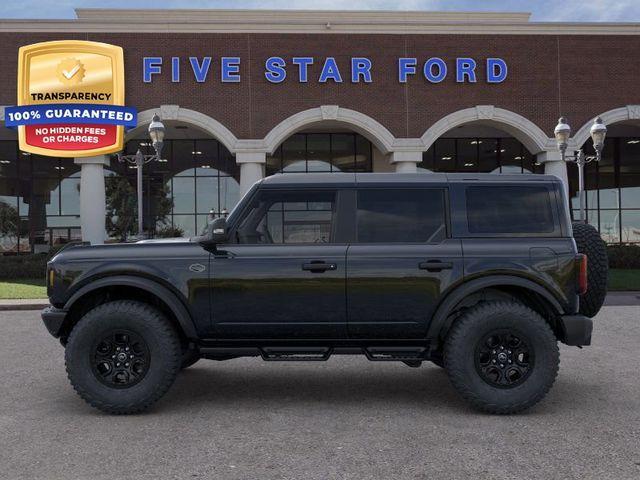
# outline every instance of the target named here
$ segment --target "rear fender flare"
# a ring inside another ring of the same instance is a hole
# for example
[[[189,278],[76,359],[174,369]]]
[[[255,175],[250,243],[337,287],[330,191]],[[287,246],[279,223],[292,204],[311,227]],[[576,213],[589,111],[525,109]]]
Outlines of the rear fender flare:
[[[461,285],[448,294],[438,307],[429,325],[427,333],[427,338],[440,343],[442,330],[447,327],[447,321],[450,314],[456,306],[467,297],[481,290],[492,287],[520,287],[531,291],[543,297],[552,307],[558,316],[564,314],[564,309],[558,300],[549,290],[534,282],[525,278],[506,275],[499,275],[472,280]]]

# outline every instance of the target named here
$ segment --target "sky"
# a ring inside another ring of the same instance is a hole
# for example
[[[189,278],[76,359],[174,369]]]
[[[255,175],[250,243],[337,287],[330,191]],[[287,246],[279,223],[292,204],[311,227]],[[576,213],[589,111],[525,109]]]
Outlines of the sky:
[[[511,11],[532,13],[531,21],[596,22],[640,22],[640,0],[326,0],[322,1],[314,0],[133,0],[119,1],[89,0],[25,0],[11,1],[4,1],[0,13],[0,18],[75,18],[74,8],[227,8],[264,9],[312,9],[395,10],[450,11]]]

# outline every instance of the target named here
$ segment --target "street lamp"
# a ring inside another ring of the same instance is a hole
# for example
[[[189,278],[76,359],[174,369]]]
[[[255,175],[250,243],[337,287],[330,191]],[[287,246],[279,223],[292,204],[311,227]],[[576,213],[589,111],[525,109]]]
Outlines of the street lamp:
[[[578,190],[580,209],[580,222],[587,223],[585,214],[586,202],[584,187],[584,166],[592,161],[600,162],[607,129],[600,117],[597,117],[590,129],[590,133],[596,155],[594,156],[588,156],[580,149],[572,155],[567,155],[566,152],[571,132],[571,129],[565,117],[561,117],[554,131],[557,144],[562,156],[562,161],[571,161],[575,162],[578,168]]]
[[[138,236],[142,236],[143,228],[143,165],[154,160],[161,160],[161,154],[165,132],[165,127],[158,115],[154,114],[152,121],[148,128],[148,132],[155,152],[153,155],[144,155],[139,148],[135,155],[123,155],[120,153],[116,154],[119,162],[127,162],[133,164],[137,170],[137,191],[138,213]]]

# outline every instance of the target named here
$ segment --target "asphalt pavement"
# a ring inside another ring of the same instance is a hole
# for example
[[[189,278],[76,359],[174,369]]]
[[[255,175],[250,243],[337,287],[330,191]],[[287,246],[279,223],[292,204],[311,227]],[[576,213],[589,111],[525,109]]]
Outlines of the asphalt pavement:
[[[90,408],[73,392],[65,376],[62,346],[47,334],[36,312],[0,312],[0,331],[4,346],[0,347],[0,479],[183,479],[375,479],[446,479],[450,478],[507,479],[640,479],[640,306],[627,307],[605,307],[596,319],[594,344],[584,349],[562,346],[560,372],[554,387],[545,400],[525,414],[503,417],[475,413],[455,394],[443,370],[429,364],[415,370],[399,363],[374,363],[358,357],[337,356],[324,363],[267,363],[255,358],[222,362],[202,361],[182,373],[168,394],[149,413],[133,416],[108,416]]]

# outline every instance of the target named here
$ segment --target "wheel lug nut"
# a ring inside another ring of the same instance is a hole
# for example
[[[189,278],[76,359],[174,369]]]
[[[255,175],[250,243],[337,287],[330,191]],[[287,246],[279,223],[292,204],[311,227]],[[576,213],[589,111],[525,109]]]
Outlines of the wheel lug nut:
[[[495,358],[494,360],[493,358],[492,363],[494,363],[495,365],[496,361]]]
[[[128,351],[131,349],[128,347],[127,346],[125,350]]]
[[[508,363],[511,364],[512,362],[512,360],[508,360]]]
[[[503,368],[504,368],[504,364],[500,364],[500,367]]]
[[[496,350],[492,350],[492,353],[495,354],[496,352]]]
[[[504,350],[504,347],[502,346],[500,346],[500,350]]]
[[[119,367],[120,365],[120,363],[116,363],[116,366]]]
[[[135,357],[132,355],[130,355],[130,358],[132,359]]]
[[[125,363],[125,367],[129,367],[129,363],[127,363],[129,362]]]
[[[112,355],[112,359],[115,359],[116,356],[114,355]]]

